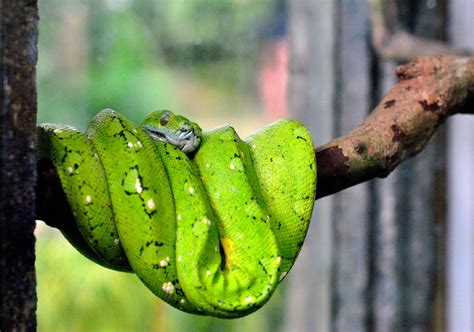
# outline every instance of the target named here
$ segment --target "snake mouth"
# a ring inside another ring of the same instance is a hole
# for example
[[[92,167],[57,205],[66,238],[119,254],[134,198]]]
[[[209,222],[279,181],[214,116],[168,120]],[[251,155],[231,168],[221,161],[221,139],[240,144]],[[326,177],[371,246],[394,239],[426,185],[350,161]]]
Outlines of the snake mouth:
[[[149,125],[144,125],[143,128],[148,134],[152,139],[161,141],[169,143],[177,147],[187,154],[195,150],[200,143],[200,139],[194,132],[193,128],[189,127],[181,127],[175,131],[170,131],[169,129],[162,127],[156,127]]]

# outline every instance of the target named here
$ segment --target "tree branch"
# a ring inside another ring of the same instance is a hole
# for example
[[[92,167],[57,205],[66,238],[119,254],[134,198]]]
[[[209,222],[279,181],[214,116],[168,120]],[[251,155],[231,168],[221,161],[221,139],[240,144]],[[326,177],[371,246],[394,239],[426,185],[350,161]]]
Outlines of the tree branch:
[[[318,186],[316,199],[333,194],[349,187],[374,178],[387,176],[397,165],[421,151],[435,133],[438,127],[448,116],[458,113],[474,114],[474,58],[452,57],[440,57],[421,57],[405,65],[398,67],[397,72],[399,83],[390,90],[362,125],[346,135],[315,149],[318,172]],[[65,215],[70,215],[70,211],[58,211],[61,204],[52,205],[48,202],[65,202],[65,198],[60,187],[60,183],[52,167],[45,164],[38,164],[37,208],[38,218],[43,219],[51,226],[60,228]]]
[[[443,123],[447,117],[459,113],[474,114],[474,58],[440,56],[419,58],[397,68],[399,83],[388,92],[362,125],[346,135],[315,149],[318,169],[318,186],[316,199],[329,195],[376,177],[386,177],[398,164],[420,152],[434,135],[439,125]]]

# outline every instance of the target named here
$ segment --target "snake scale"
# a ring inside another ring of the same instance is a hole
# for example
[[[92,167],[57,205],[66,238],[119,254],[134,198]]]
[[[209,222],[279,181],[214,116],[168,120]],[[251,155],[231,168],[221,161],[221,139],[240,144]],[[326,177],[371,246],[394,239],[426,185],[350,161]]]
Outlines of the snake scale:
[[[305,238],[313,207],[316,187],[316,165],[312,141],[306,129],[296,120],[279,120],[242,141],[231,126],[226,125],[204,133],[199,126],[185,118],[167,111],[152,112],[139,127],[114,110],[103,110],[95,116],[84,134],[72,127],[52,124],[41,124],[38,128],[38,161],[46,160],[54,166],[76,223],[61,229],[66,238],[85,256],[106,267],[121,271],[133,271],[152,292],[171,305],[185,312],[228,318],[240,317],[255,311],[267,302],[277,286],[293,265]]]

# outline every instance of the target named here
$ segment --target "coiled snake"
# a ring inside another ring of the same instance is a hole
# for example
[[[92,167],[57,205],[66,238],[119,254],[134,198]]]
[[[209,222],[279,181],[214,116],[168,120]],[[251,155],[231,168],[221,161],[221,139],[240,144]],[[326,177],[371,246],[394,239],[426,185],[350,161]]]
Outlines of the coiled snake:
[[[63,227],[62,233],[81,253],[98,263],[111,269],[134,272],[151,291],[174,307],[187,312],[229,318],[241,317],[256,310],[266,303],[280,281],[291,268],[303,244],[313,208],[316,184],[316,167],[312,141],[306,129],[298,121],[280,120],[242,141],[232,127],[224,126],[202,133],[198,125],[181,116],[165,111],[151,113],[139,127],[115,111],[103,110],[95,117],[84,134],[71,127],[48,124],[38,126],[38,160],[53,163],[77,226]]]

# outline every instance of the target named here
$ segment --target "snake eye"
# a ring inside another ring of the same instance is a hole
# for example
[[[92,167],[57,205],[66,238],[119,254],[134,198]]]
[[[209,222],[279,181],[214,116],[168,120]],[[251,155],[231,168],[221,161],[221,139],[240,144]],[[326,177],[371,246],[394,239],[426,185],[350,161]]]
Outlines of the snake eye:
[[[170,120],[170,112],[167,112],[163,115],[162,116],[159,121],[160,121],[160,125],[164,126],[168,124]]]

